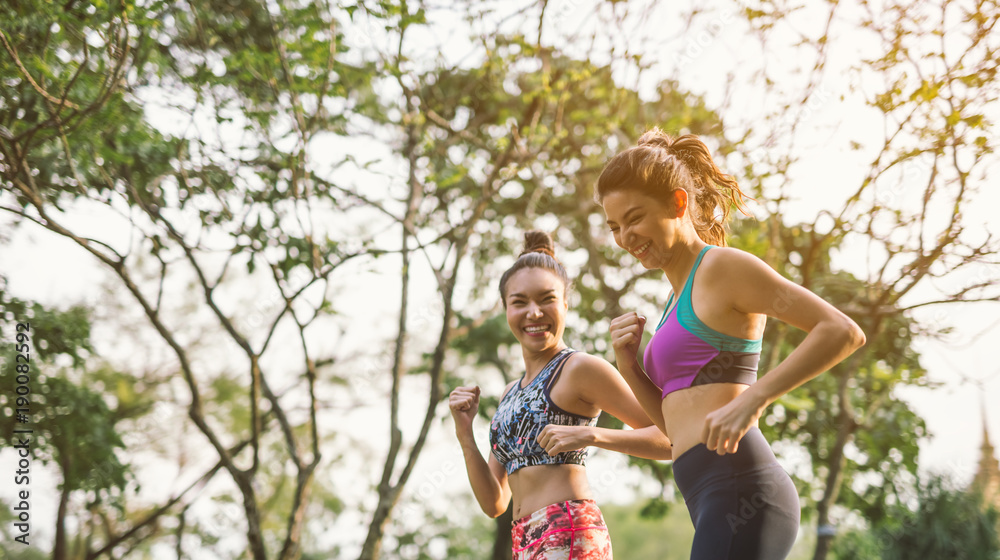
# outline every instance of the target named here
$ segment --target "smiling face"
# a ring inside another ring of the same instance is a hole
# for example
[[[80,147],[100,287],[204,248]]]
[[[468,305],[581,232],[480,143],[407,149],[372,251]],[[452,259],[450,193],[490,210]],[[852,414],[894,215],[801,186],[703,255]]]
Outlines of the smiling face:
[[[625,189],[606,194],[601,201],[607,218],[607,222],[617,244],[638,259],[646,269],[665,268],[670,261],[672,249],[684,233],[682,223],[687,207],[687,193],[682,189],[677,189],[670,194],[669,203],[665,203],[638,190],[632,189]]]
[[[540,352],[560,346],[565,326],[565,317],[568,306],[565,283],[557,275],[545,269],[532,267],[522,269],[513,274],[507,282],[506,309],[507,323],[525,351]]]

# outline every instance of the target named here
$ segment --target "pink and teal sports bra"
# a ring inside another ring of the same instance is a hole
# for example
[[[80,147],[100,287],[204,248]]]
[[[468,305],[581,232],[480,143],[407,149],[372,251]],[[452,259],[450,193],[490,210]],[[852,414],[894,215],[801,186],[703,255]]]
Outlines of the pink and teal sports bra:
[[[657,329],[644,351],[643,362],[648,378],[662,390],[662,398],[672,392],[694,386],[716,383],[736,383],[750,385],[756,381],[762,339],[750,340],[735,337],[718,332],[704,324],[695,314],[691,301],[691,294],[696,272],[706,252],[715,246],[709,245],[700,252],[677,299],[677,304],[671,309],[675,294],[671,294]]]

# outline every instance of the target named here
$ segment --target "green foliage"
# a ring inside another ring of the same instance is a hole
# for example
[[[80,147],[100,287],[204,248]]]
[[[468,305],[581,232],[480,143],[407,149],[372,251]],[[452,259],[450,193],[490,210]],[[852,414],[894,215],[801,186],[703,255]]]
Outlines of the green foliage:
[[[7,278],[0,273],[0,316],[3,316],[10,329],[16,329],[15,321],[32,323],[45,326],[30,334],[36,358],[46,363],[52,363],[60,356],[68,357],[74,367],[81,367],[87,358],[93,351],[90,340],[91,323],[89,310],[81,306],[72,306],[64,310],[52,310],[34,302],[27,302],[12,296],[7,292]]]
[[[650,517],[642,513],[642,509],[636,504],[629,505],[601,504],[601,510],[609,529],[614,553],[616,557],[640,560],[651,559],[674,560],[685,560],[689,558],[694,531],[687,509],[681,503],[676,507],[672,507],[665,516]]]
[[[532,44],[520,35],[487,37],[487,58],[475,67],[435,69],[419,76],[421,109],[432,120],[434,133],[419,145],[421,174],[433,193],[434,205],[426,215],[426,222],[455,224],[469,215],[469,199],[481,196],[481,170],[491,162],[501,161],[509,149],[515,154],[499,172],[505,182],[483,214],[484,225],[473,239],[473,261],[478,272],[472,286],[475,296],[494,299],[496,279],[520,249],[523,231],[538,227],[539,218],[558,225],[553,233],[561,255],[583,250],[589,258],[574,286],[579,298],[571,301],[581,320],[568,327],[588,347],[606,334],[590,328],[616,306],[620,292],[608,292],[603,275],[616,275],[620,266],[634,266],[607,244],[606,229],[592,225],[604,222],[600,209],[592,200],[594,183],[606,160],[620,148],[623,134],[636,138],[653,123],[672,131],[716,135],[721,129],[720,119],[701,99],[684,92],[671,80],[659,84],[654,100],[642,100],[635,91],[615,85],[611,65],[600,65]],[[435,128],[458,137],[452,142],[438,142]],[[513,130],[511,124],[532,115],[529,126]],[[638,272],[629,269],[626,278]]]
[[[25,546],[13,539],[21,534],[16,530],[13,525],[17,520],[13,513],[12,506],[15,504],[9,504],[4,501],[0,500],[0,557],[21,560],[49,560],[51,556],[43,552],[40,546],[37,546],[33,536],[29,537],[30,546]]]
[[[27,345],[34,352],[20,352],[20,356],[29,356],[27,373],[17,371],[15,365],[24,365],[13,345],[6,346],[0,359],[0,385],[11,388],[21,385],[28,387],[30,392],[22,396],[26,401],[19,403],[13,389],[0,394],[0,441],[9,447],[19,438],[29,437],[33,458],[44,464],[53,463],[60,470],[62,491],[68,493],[82,491],[90,505],[110,504],[122,511],[125,490],[131,478],[130,467],[119,458],[125,447],[116,425],[120,418],[118,411],[107,405],[108,392],[94,389],[90,384],[109,372],[94,374],[105,367],[87,359],[91,350],[89,312],[79,307],[63,311],[46,308],[38,304],[31,304],[9,297],[0,287],[0,314],[14,317],[18,323],[28,323],[31,343]],[[15,323],[10,322],[4,338],[13,340]],[[34,430],[29,436],[14,434],[17,428]],[[27,409],[26,422],[16,414],[18,408]],[[18,383],[19,375],[27,375],[27,383]],[[59,365],[64,358],[72,367]],[[127,402],[129,394],[118,393]]]
[[[1000,516],[995,508],[984,504],[979,494],[955,487],[951,482],[941,476],[933,476],[916,485],[915,508],[898,504],[890,508],[886,516],[878,519],[870,531],[855,531],[836,541],[832,552],[836,558],[864,560],[901,560],[915,558],[959,558],[973,560],[990,560],[1000,555],[1000,538],[997,533]]]
[[[694,535],[694,531],[687,508],[681,502],[669,509],[665,516],[649,517],[642,513],[644,508],[637,503],[623,505],[615,504],[601,504],[601,509],[610,531],[615,557],[633,560],[687,560],[690,556],[690,550]],[[805,538],[801,538],[796,542],[788,560],[806,560],[810,558],[810,542]]]
[[[121,78],[137,64],[142,63],[146,37],[129,35],[156,18],[157,3],[145,7],[118,3],[100,6],[90,3],[8,2],[0,10],[0,29],[6,34],[11,51],[0,58],[0,91],[4,100],[0,106],[0,126],[8,142],[20,149],[6,151],[6,166],[0,168],[4,189],[19,181],[32,185],[44,199],[59,208],[84,195],[108,200],[121,185],[114,178],[124,176],[139,184],[151,183],[164,172],[177,148],[146,123],[141,105],[118,86]],[[30,202],[21,190],[14,189],[22,206]]]
[[[492,550],[492,537],[495,532],[493,520],[483,515],[454,515],[460,508],[450,508],[450,514],[440,514],[429,510],[420,512],[421,525],[417,529],[399,531],[387,539],[385,556],[402,560],[432,560],[443,558],[461,560],[479,560],[490,557]],[[466,501],[461,503],[461,511],[473,511],[480,513],[476,505]],[[412,507],[404,505],[402,511],[413,511]]]

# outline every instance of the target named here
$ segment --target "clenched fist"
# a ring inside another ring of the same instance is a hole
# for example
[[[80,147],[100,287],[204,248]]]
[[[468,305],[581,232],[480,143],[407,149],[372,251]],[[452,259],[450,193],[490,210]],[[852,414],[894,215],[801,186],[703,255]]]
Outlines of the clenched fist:
[[[474,419],[478,412],[480,397],[480,388],[477,386],[460,386],[453,390],[449,396],[449,407],[454,420],[456,424],[456,430],[464,428],[470,428]]]
[[[611,322],[610,331],[613,347],[619,360],[623,358],[637,360],[638,352],[645,326],[646,318],[634,312],[628,312],[616,318]]]
[[[540,446],[551,456],[568,451],[574,451],[594,444],[593,429],[589,426],[568,426],[548,424],[540,432],[536,439]]]

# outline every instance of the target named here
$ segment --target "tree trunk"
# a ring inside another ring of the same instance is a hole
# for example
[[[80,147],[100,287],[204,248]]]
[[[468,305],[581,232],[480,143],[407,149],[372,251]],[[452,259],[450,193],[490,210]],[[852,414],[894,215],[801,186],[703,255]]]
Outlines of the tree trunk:
[[[381,543],[389,516],[398,499],[403,480],[392,484],[392,475],[402,444],[402,435],[399,426],[399,394],[403,371],[404,348],[408,335],[407,324],[409,297],[410,261],[409,241],[415,215],[421,199],[422,188],[416,176],[418,131],[411,121],[406,128],[407,137],[404,151],[408,160],[408,183],[409,189],[406,212],[401,223],[401,234],[400,309],[397,335],[394,348],[390,397],[390,443],[378,489],[378,501],[359,560],[375,560],[381,555]],[[415,109],[407,93],[407,114],[412,115]],[[411,454],[420,452],[415,450]]]
[[[247,530],[249,552],[254,560],[267,560],[267,554],[261,524],[261,518],[251,476],[241,473],[240,475],[233,477],[243,497],[243,503],[248,525]]]
[[[511,560],[512,556],[512,548],[511,529],[513,518],[513,508],[510,507],[500,516],[495,519],[496,531],[493,552],[491,560]]]
[[[67,512],[70,492],[66,479],[66,475],[68,469],[64,464],[63,477],[64,481],[61,490],[56,523],[56,528],[55,541],[53,547],[53,560],[65,560],[67,556],[66,534],[65,527],[65,520]]]
[[[856,373],[867,351],[866,347],[855,352],[837,377],[838,383],[838,412],[836,421],[837,437],[829,455],[829,471],[822,500],[817,505],[817,539],[813,560],[825,560],[834,540],[835,533],[829,522],[830,509],[836,504],[843,479],[843,470],[846,464],[845,447],[853,439],[853,435],[865,421],[864,417],[859,424],[851,405],[848,383],[850,376]],[[880,335],[884,322],[877,316],[866,333],[872,340]]]
[[[843,478],[843,471],[846,461],[844,450],[847,444],[851,440],[856,427],[854,420],[845,414],[843,409],[850,405],[844,402],[847,396],[847,384],[848,376],[845,374],[838,377],[839,392],[841,400],[841,410],[837,418],[838,431],[836,440],[829,457],[829,471],[822,500],[817,504],[817,539],[813,560],[824,560],[832,544],[834,535],[829,523],[829,515],[831,507],[836,503]]]
[[[382,542],[386,525],[392,509],[395,504],[395,500],[391,496],[396,494],[394,488],[389,488],[384,490],[380,488],[380,496],[379,503],[373,516],[373,520],[369,527],[369,531],[361,553],[358,560],[376,560],[380,558]]]

